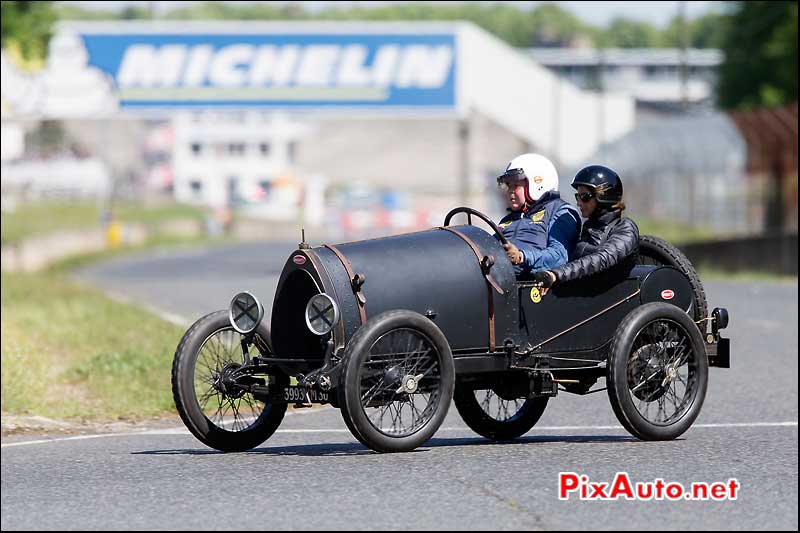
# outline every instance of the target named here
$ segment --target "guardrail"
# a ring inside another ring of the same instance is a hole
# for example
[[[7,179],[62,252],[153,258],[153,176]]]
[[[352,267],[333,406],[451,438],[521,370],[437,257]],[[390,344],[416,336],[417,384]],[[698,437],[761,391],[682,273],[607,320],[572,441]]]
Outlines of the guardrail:
[[[202,223],[194,220],[168,220],[154,226],[139,224],[127,224],[115,223],[104,229],[100,228],[84,230],[60,231],[32,237],[2,246],[0,261],[3,271],[14,272],[31,272],[41,270],[56,262],[70,257],[97,252],[119,246],[134,246],[142,244],[150,238],[159,235],[186,237],[194,237],[202,235],[205,229]]]
[[[776,234],[691,243],[679,247],[696,268],[706,267],[727,272],[748,271],[766,272],[781,275],[798,276],[798,233],[781,233]]]
[[[203,223],[191,220],[170,220],[155,228],[139,224],[124,224],[119,227],[117,235],[112,236],[108,230],[100,229],[77,231],[65,231],[34,237],[2,247],[2,270],[15,272],[40,270],[67,257],[100,251],[112,247],[114,239],[119,239],[119,244],[130,246],[141,244],[154,235],[178,235],[184,237],[195,237],[204,234],[207,230]],[[798,233],[781,233],[776,234],[697,242],[678,246],[697,269],[705,267],[724,272],[750,271],[792,276],[798,276]],[[299,236],[296,223],[286,224],[265,223],[258,221],[237,221],[230,230],[230,237],[235,240],[297,240]],[[350,230],[357,234],[363,229],[360,224],[345,223],[341,221],[338,228],[321,228],[307,227],[314,235],[314,242],[361,236],[347,234]],[[370,220],[373,231],[381,224],[376,220]],[[419,226],[423,218],[419,213],[415,220]]]

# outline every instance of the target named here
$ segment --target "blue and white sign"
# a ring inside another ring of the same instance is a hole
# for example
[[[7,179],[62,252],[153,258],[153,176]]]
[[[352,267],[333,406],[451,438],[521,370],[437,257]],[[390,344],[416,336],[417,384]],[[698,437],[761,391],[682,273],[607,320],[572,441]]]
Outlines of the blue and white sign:
[[[168,33],[158,34],[107,34],[78,32],[88,53],[88,67],[100,70],[110,78],[122,108],[151,107],[241,106],[310,107],[324,106],[452,109],[456,107],[455,86],[456,53],[454,33],[416,34],[195,34]]]

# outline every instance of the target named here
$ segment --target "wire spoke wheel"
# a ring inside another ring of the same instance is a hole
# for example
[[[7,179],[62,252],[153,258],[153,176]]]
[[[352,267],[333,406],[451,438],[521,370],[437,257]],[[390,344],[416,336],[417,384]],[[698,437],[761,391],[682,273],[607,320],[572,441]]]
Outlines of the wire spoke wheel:
[[[500,422],[506,422],[519,416],[522,409],[526,402],[526,398],[519,398],[511,400],[506,400],[497,395],[494,391],[490,389],[484,390],[475,390],[474,393],[479,404],[484,412],[492,418]]]
[[[410,451],[427,441],[442,423],[452,399],[455,379],[455,370],[450,348],[444,335],[432,321],[418,313],[404,310],[384,312],[372,318],[356,332],[346,348],[342,363],[343,371],[337,388],[342,415],[351,431],[358,440],[375,451],[384,452]]]
[[[545,397],[527,398],[523,397],[508,399],[507,394],[502,396],[493,388],[483,388],[475,389],[466,384],[457,383],[454,396],[454,403],[463,421],[474,431],[484,437],[494,441],[511,440],[519,437],[530,431],[539,420],[544,412],[549,398]]]
[[[692,350],[689,335],[676,323],[669,320],[658,320],[649,324],[639,333],[634,341],[632,353],[628,363],[628,382],[631,398],[639,414],[645,419],[656,425],[667,426],[684,415],[690,406],[697,388],[697,363]]]
[[[370,423],[380,432],[388,436],[401,437],[412,435],[430,421],[441,399],[439,391],[441,379],[440,365],[431,341],[422,333],[408,329],[397,329],[381,336],[372,346],[361,370],[360,377],[361,406],[364,410]]]
[[[607,367],[608,395],[617,418],[632,435],[645,440],[668,440],[676,438],[688,429],[699,414],[707,391],[708,363],[703,340],[691,317],[676,306],[659,302],[641,305],[625,317],[617,329],[612,346]]]
[[[204,444],[222,451],[244,451],[259,445],[270,437],[280,424],[287,408],[286,403],[275,404],[256,399],[245,385],[254,384],[271,387],[288,384],[288,378],[283,374],[251,376],[239,376],[244,360],[241,335],[230,326],[227,309],[206,315],[193,324],[181,339],[175,354],[172,370],[172,390],[177,410],[188,429]],[[259,324],[257,333],[267,347],[269,333],[265,326]]]
[[[247,430],[257,423],[258,419],[264,410],[265,404],[257,400],[249,393],[236,386],[233,374],[244,364],[240,334],[231,328],[227,328],[214,332],[201,346],[194,366],[194,390],[200,409],[212,424],[227,431],[236,432]]]

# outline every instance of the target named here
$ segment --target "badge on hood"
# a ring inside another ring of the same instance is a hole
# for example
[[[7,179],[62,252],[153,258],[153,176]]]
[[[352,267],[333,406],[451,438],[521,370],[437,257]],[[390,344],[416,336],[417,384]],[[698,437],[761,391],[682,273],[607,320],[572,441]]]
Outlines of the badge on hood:
[[[541,290],[537,287],[533,287],[530,292],[530,297],[532,302],[538,304],[542,299]]]

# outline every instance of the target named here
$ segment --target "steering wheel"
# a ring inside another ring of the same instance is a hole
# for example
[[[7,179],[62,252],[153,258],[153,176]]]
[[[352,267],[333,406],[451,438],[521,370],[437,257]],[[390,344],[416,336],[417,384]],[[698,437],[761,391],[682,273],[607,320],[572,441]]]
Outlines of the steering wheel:
[[[498,226],[486,215],[474,209],[467,207],[457,207],[450,211],[446,216],[444,222],[445,227],[449,226],[453,216],[460,213],[467,213],[468,224],[472,225],[472,215],[474,215],[482,220],[490,226],[503,244],[508,244],[509,242],[507,238],[502,233]]]

